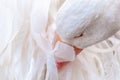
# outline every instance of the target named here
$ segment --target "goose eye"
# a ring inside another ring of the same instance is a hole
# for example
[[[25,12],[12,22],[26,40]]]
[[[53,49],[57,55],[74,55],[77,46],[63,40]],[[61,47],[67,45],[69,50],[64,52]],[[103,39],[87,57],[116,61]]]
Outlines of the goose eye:
[[[81,34],[74,37],[74,38],[78,38],[83,36],[83,33],[81,33]]]

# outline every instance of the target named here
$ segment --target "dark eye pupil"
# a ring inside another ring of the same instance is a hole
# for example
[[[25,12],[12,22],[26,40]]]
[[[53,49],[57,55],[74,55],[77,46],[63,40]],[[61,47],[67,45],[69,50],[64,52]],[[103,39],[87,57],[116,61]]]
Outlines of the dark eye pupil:
[[[73,37],[75,38],[78,38],[83,36],[83,33],[78,36]]]

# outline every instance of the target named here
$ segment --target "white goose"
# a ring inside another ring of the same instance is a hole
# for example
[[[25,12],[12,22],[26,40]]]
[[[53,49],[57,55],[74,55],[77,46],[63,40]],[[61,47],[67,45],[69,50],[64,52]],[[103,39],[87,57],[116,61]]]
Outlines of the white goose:
[[[120,14],[119,16],[120,10],[120,0],[66,0],[65,2],[60,9],[58,13],[56,22],[57,24],[57,29],[58,33],[63,40],[68,43],[78,47],[80,48],[84,48],[99,42],[104,40],[116,33],[120,28]]]
[[[118,54],[120,49],[120,35],[119,33],[103,42],[87,48],[86,47],[105,39],[113,34],[118,31],[119,27],[119,15],[117,15],[119,8],[119,0],[62,0],[0,0],[0,80],[120,80],[120,55]],[[67,45],[71,44],[81,48],[86,48],[76,57],[75,56],[73,46]],[[62,39],[68,43],[67,44],[60,42],[55,41],[55,30],[56,24],[58,33]],[[64,65],[61,69],[57,69],[56,63],[57,61],[61,62],[70,61],[68,64]],[[58,11],[58,16],[55,15]],[[117,25],[114,28],[113,25]],[[55,42],[58,44],[52,44]],[[60,8],[59,13],[58,8]],[[56,23],[55,18],[57,18]],[[110,8],[107,7],[110,5]],[[106,13],[106,15],[102,13]],[[78,36],[82,36],[81,38]],[[83,42],[82,39],[80,39],[83,38]],[[106,22],[106,27],[105,25]]]

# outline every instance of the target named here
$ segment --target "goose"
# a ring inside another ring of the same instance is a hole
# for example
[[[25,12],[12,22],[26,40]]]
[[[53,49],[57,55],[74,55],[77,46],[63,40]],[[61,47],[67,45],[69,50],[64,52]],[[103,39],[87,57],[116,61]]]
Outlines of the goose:
[[[120,14],[119,16],[120,8],[120,0],[66,0],[62,6],[59,10],[56,18],[57,32],[63,41],[71,45],[73,45],[79,48],[85,48],[92,45],[102,41],[106,39],[107,39],[114,34],[119,31],[120,27]]]

